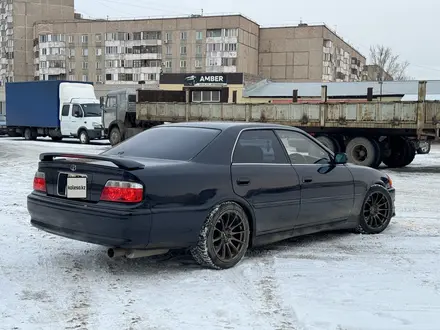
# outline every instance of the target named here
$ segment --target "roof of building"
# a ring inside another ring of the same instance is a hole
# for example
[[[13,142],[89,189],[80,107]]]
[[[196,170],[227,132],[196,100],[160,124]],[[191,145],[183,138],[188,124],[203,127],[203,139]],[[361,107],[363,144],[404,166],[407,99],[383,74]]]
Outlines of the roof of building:
[[[267,98],[283,98],[292,97],[293,90],[298,90],[298,97],[321,97],[321,85],[327,85],[327,97],[366,96],[368,88],[373,87],[373,95],[393,95],[418,94],[418,81],[384,81],[381,88],[380,83],[376,81],[352,82],[303,82],[299,83],[291,82],[272,82],[267,80],[263,80],[246,88],[243,94],[244,97]],[[427,80],[427,94],[440,94],[440,80]]]

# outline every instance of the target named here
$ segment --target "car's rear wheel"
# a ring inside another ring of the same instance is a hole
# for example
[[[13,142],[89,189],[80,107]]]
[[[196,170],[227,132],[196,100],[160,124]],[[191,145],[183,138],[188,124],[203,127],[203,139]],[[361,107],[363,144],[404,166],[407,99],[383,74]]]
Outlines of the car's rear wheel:
[[[356,230],[358,233],[369,234],[378,234],[385,230],[388,226],[393,215],[392,202],[391,197],[386,188],[380,185],[373,185],[368,192],[365,198],[359,217],[359,224]]]
[[[216,269],[227,269],[233,267],[242,259],[246,252],[249,244],[250,234],[249,220],[241,206],[233,202],[226,202],[216,206],[210,213],[201,229],[197,245],[191,249],[191,253],[196,262],[205,267]]]

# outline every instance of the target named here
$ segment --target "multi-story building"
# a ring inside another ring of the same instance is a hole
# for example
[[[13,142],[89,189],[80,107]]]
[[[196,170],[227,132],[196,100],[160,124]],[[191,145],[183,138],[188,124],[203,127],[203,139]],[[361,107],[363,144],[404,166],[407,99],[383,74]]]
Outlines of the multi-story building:
[[[1,82],[15,81],[57,79],[84,80],[108,84],[132,84],[142,81],[149,85],[157,85],[160,73],[208,73],[221,72],[230,73],[239,72],[275,80],[321,81],[348,81],[359,80],[359,72],[365,61],[364,57],[325,26],[309,26],[302,24],[296,27],[278,28],[262,28],[256,23],[241,15],[203,16],[197,15],[157,19],[119,20],[91,20],[74,13],[73,0],[0,0],[1,18],[1,49],[2,55],[0,76]]]
[[[74,0],[51,0],[47,1],[35,0],[0,0],[0,36],[1,40],[0,49],[1,54],[0,63],[0,80],[2,84],[7,81],[21,81],[32,80],[34,76],[33,53],[33,26],[35,22],[43,20],[58,19],[65,19],[74,17]]]
[[[256,74],[258,70],[258,24],[236,14],[235,16],[224,16],[173,18],[127,21],[86,20],[80,19],[65,21],[40,22],[34,25],[35,79],[45,80],[50,79],[62,79],[91,81],[110,84],[130,83],[143,81],[147,84],[157,84],[161,72],[171,73],[202,72],[243,72]]]
[[[362,76],[362,80],[365,81],[393,81],[394,79],[391,75],[378,65],[376,64],[372,64],[370,65],[365,65],[363,69]]]
[[[325,25],[311,26],[304,24],[292,27],[260,28],[259,63],[260,73],[265,77],[275,81],[342,81],[361,81],[362,68],[365,64],[366,58],[338,36]]]

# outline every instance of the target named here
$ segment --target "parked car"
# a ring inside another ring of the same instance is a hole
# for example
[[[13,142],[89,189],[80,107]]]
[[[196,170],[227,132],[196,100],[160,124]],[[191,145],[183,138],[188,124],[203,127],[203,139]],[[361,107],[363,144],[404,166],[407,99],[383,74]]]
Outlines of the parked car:
[[[270,124],[213,122],[192,122],[157,126],[139,134],[98,155],[59,153],[41,153],[32,193],[28,196],[27,205],[33,226],[57,235],[109,247],[109,257],[124,256],[129,258],[166,253],[170,250],[189,248],[196,261],[207,268],[222,269],[233,267],[243,258],[248,248],[298,236],[326,230],[345,229],[367,234],[377,234],[385,230],[394,214],[395,189],[389,176],[373,168],[348,164],[345,153],[334,154],[322,144],[302,130],[286,126]],[[287,153],[287,147],[291,150],[295,140],[300,144],[301,153]]]

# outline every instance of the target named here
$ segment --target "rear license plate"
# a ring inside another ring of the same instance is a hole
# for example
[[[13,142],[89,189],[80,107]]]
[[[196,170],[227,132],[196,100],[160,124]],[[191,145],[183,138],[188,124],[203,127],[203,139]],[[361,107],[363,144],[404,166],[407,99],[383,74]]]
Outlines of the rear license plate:
[[[70,175],[67,177],[66,192],[66,197],[69,198],[83,199],[87,198],[87,177],[83,176],[74,176]]]

